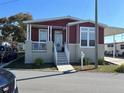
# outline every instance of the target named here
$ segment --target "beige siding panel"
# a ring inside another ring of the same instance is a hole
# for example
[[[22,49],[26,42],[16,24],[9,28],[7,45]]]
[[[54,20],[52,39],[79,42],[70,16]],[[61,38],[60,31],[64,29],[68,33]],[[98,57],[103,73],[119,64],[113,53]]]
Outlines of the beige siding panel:
[[[70,59],[72,60],[69,60],[73,63],[77,63],[81,61],[79,61],[81,57],[81,51],[83,51],[85,55],[85,57],[87,57],[93,62],[95,62],[95,48],[81,48],[79,44],[68,44],[68,47],[70,51]],[[98,47],[98,52],[99,58],[104,58],[104,44],[99,44]]]
[[[26,42],[26,45],[28,45],[27,49],[26,47],[25,56],[25,63],[33,63],[36,58],[42,58],[43,59],[45,63],[53,63],[54,62],[53,59],[53,50],[52,52],[53,47],[53,43],[51,42],[47,42],[47,50],[45,51],[31,51],[33,50],[29,47],[29,42]],[[30,43],[31,43],[31,42],[30,41]]]

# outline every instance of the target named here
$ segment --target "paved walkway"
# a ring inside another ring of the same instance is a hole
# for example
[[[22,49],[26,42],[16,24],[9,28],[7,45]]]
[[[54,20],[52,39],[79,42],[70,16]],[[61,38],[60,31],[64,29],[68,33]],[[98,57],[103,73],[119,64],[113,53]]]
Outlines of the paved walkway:
[[[104,60],[113,64],[119,65],[124,64],[124,59],[120,58],[116,58],[108,57],[104,57]]]
[[[63,72],[75,72],[76,71],[73,67],[73,66],[69,64],[64,64],[66,65],[57,65],[58,71]]]

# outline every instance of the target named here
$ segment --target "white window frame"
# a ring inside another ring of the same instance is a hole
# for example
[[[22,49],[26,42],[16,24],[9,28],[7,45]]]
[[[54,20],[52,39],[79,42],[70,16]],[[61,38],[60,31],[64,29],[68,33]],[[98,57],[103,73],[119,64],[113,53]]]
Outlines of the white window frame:
[[[42,42],[43,43],[49,42],[48,41],[49,37],[49,33],[48,29],[39,29],[39,40],[37,41],[41,42],[40,40],[40,36],[41,38],[40,33],[40,32],[45,31],[47,32],[47,38],[46,42]]]
[[[89,46],[90,36],[89,38],[90,33],[95,33],[95,30],[94,31],[90,31],[89,29],[96,29],[94,28],[96,27],[80,27],[80,46],[82,48],[95,48],[95,46]],[[87,33],[87,46],[81,46],[81,33],[82,33],[85,32]],[[87,29],[88,29],[88,30],[85,31],[81,30],[82,28]]]
[[[41,43],[47,44],[47,43],[49,40],[49,29],[39,29],[38,33],[39,31],[39,35],[38,42],[37,41],[33,41],[32,43],[36,43],[40,44]],[[46,42],[41,42],[40,39],[40,32],[42,31],[46,31],[47,33],[47,38]],[[39,47],[38,50],[31,50],[35,52],[36,51],[42,52],[43,51],[47,51],[47,49],[45,50],[39,50]],[[38,46],[39,46],[40,45],[38,45]]]

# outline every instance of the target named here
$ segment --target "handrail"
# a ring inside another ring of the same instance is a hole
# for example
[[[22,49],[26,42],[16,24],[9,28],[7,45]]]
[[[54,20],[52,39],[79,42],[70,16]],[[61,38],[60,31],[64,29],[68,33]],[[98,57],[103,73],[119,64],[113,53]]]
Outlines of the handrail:
[[[54,59],[56,63],[57,66],[57,51],[55,43],[54,46]]]
[[[32,41],[32,50],[35,51],[44,51],[45,50],[46,52],[47,48],[47,42],[42,42]],[[33,47],[37,44],[38,45],[37,49]],[[44,47],[42,47],[43,45]],[[45,45],[46,46],[44,46],[44,45]]]
[[[70,62],[70,53],[66,44],[65,44],[64,48],[65,52],[68,62],[69,65]]]

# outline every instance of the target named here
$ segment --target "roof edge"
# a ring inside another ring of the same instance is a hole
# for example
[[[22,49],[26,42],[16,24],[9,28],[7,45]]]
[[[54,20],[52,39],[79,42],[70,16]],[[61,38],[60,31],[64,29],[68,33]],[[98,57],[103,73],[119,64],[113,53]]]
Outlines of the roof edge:
[[[88,22],[95,23],[95,21],[89,20],[81,20],[83,21],[71,22],[66,25],[71,26],[76,25],[82,23]],[[104,27],[108,27],[108,25],[101,23],[97,23],[101,26]]]
[[[64,17],[60,17],[48,18],[36,20],[23,21],[23,23],[27,24],[30,23],[34,23],[47,21],[57,20],[64,19],[69,19],[80,20],[78,21],[82,20],[82,19],[70,16],[62,16]]]

